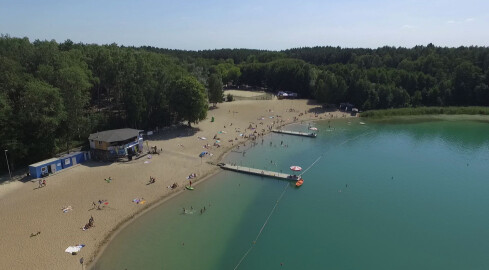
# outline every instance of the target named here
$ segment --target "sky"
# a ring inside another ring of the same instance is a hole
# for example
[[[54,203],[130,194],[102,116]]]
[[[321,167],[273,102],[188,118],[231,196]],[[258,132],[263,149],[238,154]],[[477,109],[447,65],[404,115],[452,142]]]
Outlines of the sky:
[[[385,46],[410,47],[432,43],[437,46],[448,47],[489,45],[489,0],[466,0],[462,1],[440,0],[362,0],[304,0],[300,1],[286,0],[240,0],[177,0],[173,1],[125,0],[58,0],[31,1],[17,0],[0,0],[0,34],[16,37],[27,37],[31,40],[55,40],[59,43],[69,39],[76,43],[115,44],[129,46],[151,46],[163,48],[191,50],[230,48],[243,48],[273,50],[281,50],[290,48],[320,46],[336,46],[352,48],[375,48]]]

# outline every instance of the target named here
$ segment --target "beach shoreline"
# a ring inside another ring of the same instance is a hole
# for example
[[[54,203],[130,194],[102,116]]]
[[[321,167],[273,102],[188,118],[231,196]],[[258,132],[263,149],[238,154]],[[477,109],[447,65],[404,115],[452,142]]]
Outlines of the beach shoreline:
[[[189,191],[185,189],[182,189],[175,192],[163,195],[161,198],[148,205],[143,209],[136,212],[131,216],[117,224],[111,231],[107,232],[103,238],[98,244],[96,248],[91,255],[89,261],[87,261],[86,266],[87,269],[92,269],[112,240],[125,228],[140,217],[146,214],[155,208],[159,207],[164,203],[173,198],[180,195],[184,192]],[[210,172],[201,179],[191,185],[197,186],[220,172],[222,170],[216,166],[216,170]]]
[[[346,113],[321,111],[321,107],[306,100],[289,100],[285,101],[268,100],[264,101],[243,101],[219,104],[219,108],[209,111],[208,118],[191,129],[177,129],[163,134],[174,133],[169,139],[156,136],[149,138],[149,145],[164,149],[163,153],[150,159],[144,157],[138,161],[127,163],[98,163],[92,161],[48,178],[48,187],[38,190],[32,188],[37,181],[27,182],[9,192],[0,193],[1,210],[4,216],[12,217],[19,213],[24,218],[0,222],[0,229],[5,231],[14,230],[14,235],[0,242],[0,246],[5,250],[11,250],[12,256],[3,256],[0,263],[13,269],[26,268],[49,269],[78,269],[80,257],[84,257],[87,268],[92,268],[112,239],[129,224],[149,211],[182,193],[186,182],[185,175],[196,172],[199,176],[191,181],[196,185],[209,179],[220,171],[216,164],[240,144],[248,143],[250,139],[236,135],[252,123],[258,128],[264,128],[263,137],[270,132],[265,126],[278,118],[265,118],[266,114],[280,115],[283,122],[273,128],[287,125],[294,122],[324,120],[350,116]],[[204,136],[210,139],[220,129],[224,130],[220,135],[223,146],[206,150],[216,154],[205,158],[205,162],[196,156],[203,150],[201,144],[209,141]],[[110,203],[103,211],[84,212],[78,210],[98,197],[108,199]],[[75,256],[63,253],[66,246],[82,242],[87,246]],[[78,228],[92,214],[97,227],[84,232]],[[65,215],[53,210],[57,206],[68,204],[68,200],[75,210]],[[158,182],[150,186],[143,180],[134,180],[152,175],[156,176]],[[133,203],[129,199],[138,196],[144,197],[148,202],[145,206]],[[38,230],[43,232],[40,236],[28,238],[22,237]],[[107,175],[114,178],[111,184],[101,183]],[[175,182],[180,186],[175,190],[164,188]],[[9,248],[17,242],[21,242],[15,249]],[[209,121],[212,116],[216,116],[216,123]],[[57,190],[50,190],[52,185]]]

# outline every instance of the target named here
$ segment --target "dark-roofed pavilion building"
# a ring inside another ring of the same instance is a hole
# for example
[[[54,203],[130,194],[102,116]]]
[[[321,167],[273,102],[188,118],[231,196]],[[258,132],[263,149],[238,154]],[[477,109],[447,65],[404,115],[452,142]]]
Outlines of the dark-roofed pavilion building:
[[[122,129],[109,130],[90,134],[89,139],[92,158],[99,160],[113,160],[124,157],[131,157],[142,152],[143,146],[142,130],[126,128]]]

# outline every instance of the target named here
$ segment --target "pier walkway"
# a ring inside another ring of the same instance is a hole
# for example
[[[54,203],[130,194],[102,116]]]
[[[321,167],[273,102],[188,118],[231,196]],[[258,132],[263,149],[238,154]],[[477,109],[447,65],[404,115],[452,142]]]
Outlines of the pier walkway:
[[[286,134],[291,135],[302,136],[314,138],[318,135],[315,133],[309,133],[301,132],[291,131],[283,130],[273,129],[272,132],[277,133]]]
[[[294,175],[276,172],[258,169],[240,166],[233,165],[224,163],[220,163],[217,165],[223,169],[239,172],[255,175],[271,177],[288,180],[293,181],[298,181],[300,177]]]

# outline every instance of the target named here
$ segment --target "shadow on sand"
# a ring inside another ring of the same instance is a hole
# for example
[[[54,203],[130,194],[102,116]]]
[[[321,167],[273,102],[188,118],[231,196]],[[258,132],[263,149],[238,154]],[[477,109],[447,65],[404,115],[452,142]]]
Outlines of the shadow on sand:
[[[201,129],[194,127],[190,127],[180,125],[182,126],[176,126],[166,127],[160,130],[152,135],[148,136],[145,136],[144,140],[167,140],[182,137],[182,138],[194,136]]]

